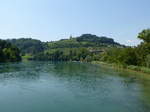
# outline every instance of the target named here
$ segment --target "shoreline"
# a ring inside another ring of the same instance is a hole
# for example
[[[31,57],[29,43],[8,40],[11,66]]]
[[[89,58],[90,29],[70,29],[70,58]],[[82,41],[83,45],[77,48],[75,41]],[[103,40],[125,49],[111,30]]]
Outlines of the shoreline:
[[[150,77],[150,69],[145,67],[133,66],[126,66],[114,64],[110,64],[105,62],[97,61],[92,61],[91,64],[102,65],[103,66],[112,68],[118,70],[123,70],[131,72],[140,73],[147,75],[149,75]]]

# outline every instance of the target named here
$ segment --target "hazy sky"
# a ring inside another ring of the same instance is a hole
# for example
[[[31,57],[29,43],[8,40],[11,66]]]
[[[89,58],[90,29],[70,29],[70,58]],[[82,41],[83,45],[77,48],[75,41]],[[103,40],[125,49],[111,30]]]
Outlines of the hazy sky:
[[[90,33],[95,34],[101,36],[107,36],[115,39],[115,41],[125,44],[133,45],[138,43],[138,40],[136,38],[138,33],[143,29],[150,27],[150,0],[0,0],[0,38],[4,39],[9,38],[31,37],[45,41],[58,40],[62,38],[67,38],[71,35],[74,36],[78,36],[85,33]]]

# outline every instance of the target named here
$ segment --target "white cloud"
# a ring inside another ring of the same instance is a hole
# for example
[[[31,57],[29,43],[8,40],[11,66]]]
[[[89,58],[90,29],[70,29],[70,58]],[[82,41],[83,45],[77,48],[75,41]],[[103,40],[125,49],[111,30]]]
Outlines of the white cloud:
[[[126,44],[131,46],[135,46],[141,42],[138,40],[128,40],[127,39]]]

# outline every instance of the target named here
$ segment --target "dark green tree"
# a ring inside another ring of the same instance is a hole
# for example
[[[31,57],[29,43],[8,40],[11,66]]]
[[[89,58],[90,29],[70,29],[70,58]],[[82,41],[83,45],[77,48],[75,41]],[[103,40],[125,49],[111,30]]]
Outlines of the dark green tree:
[[[12,62],[21,61],[20,50],[16,47],[10,44],[10,43],[3,40],[0,40],[0,62]]]
[[[145,42],[150,43],[150,29],[147,29],[143,30],[143,31],[139,33],[138,38],[144,41]]]

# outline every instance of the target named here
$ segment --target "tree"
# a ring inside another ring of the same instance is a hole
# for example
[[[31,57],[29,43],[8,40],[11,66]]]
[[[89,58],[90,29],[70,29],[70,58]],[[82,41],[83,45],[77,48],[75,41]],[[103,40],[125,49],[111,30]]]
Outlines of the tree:
[[[149,69],[150,67],[150,54],[146,56],[146,61],[145,59],[146,63],[146,65]]]
[[[18,48],[10,44],[10,43],[3,40],[0,40],[0,62],[11,62],[20,61],[21,59],[20,52]]]
[[[140,34],[139,32],[138,38],[144,41],[145,42],[150,43],[150,29],[147,29],[143,30]]]
[[[121,64],[126,65],[137,65],[137,56],[134,48],[126,48],[122,49],[122,50],[119,55],[119,58],[118,59]]]

